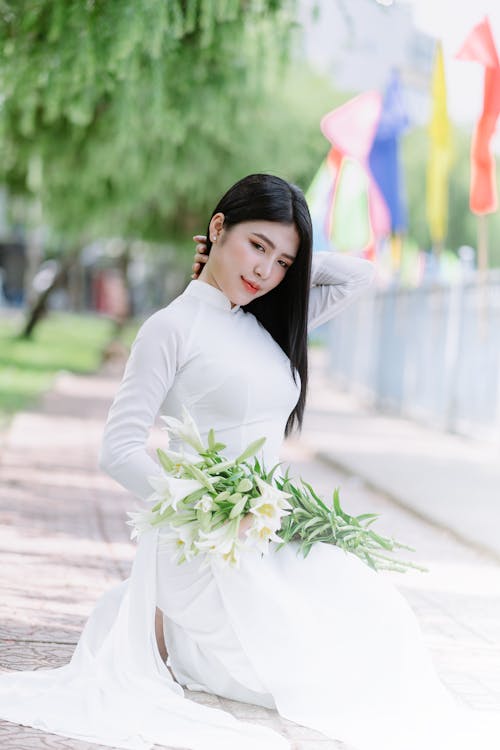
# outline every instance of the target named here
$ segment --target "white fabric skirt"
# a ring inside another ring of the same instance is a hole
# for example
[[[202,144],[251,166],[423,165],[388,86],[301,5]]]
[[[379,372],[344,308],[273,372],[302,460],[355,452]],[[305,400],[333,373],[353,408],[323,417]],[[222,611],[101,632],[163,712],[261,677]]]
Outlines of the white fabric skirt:
[[[178,566],[171,560],[171,549],[158,547],[158,533],[152,530],[141,537],[130,578],[101,597],[85,627],[70,664],[58,669],[6,674],[0,677],[0,718],[74,738],[130,750],[149,750],[153,744],[197,750],[281,750],[291,746],[278,732],[241,721],[219,709],[201,705],[185,697],[181,685],[277,709],[283,717],[315,729],[361,750],[456,750],[463,747],[498,748],[497,716],[479,738],[485,722],[473,724],[472,734],[434,670],[414,616],[406,601],[382,575],[374,572],[356,558],[326,544],[315,544],[306,560],[298,555],[295,543],[262,557],[254,551],[243,556],[239,571],[214,565],[200,571],[200,559]],[[164,627],[170,667],[176,680],[162,661],[157,648],[154,624],[156,605],[165,613]]]
[[[482,747],[499,747],[495,739],[500,717],[474,716],[459,709],[437,675],[414,614],[404,598],[385,576],[370,569],[364,562],[334,546],[318,543],[305,559],[297,554],[298,545],[292,543],[277,551],[274,544],[266,557],[254,552],[243,554],[239,571],[214,564],[210,569],[201,569],[200,558],[179,566],[172,561],[173,547],[160,548],[158,557],[157,600],[165,615],[165,635],[172,668],[177,680],[186,687],[275,708],[283,717],[312,728],[361,750],[422,750],[470,747],[472,738],[477,747],[479,733],[484,738]]]

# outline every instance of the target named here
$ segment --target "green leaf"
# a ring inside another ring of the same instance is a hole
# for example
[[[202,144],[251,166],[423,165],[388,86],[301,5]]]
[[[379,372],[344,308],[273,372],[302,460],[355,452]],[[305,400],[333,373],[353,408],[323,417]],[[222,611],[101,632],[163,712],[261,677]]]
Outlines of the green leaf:
[[[330,528],[330,524],[326,524],[319,527],[313,531],[312,531],[308,537],[309,540],[315,539],[316,542],[316,536],[323,534],[326,530]],[[331,535],[329,538],[331,539]]]
[[[239,492],[245,493],[248,492],[253,488],[253,484],[251,480],[249,478],[245,477],[238,483],[237,490]]]
[[[159,460],[163,468],[169,473],[173,472],[175,469],[175,464],[167,455],[161,448],[157,448],[157,453]]]
[[[242,496],[239,501],[236,502],[234,506],[229,515],[229,518],[232,519],[240,515],[243,511],[245,507],[247,500],[247,496]]]
[[[249,444],[242,454],[235,459],[235,463],[238,464],[255,455],[262,447],[266,441],[266,437],[262,437]]]
[[[283,462],[279,462],[273,466],[271,470],[267,473],[267,481],[271,482],[273,478],[274,474],[276,470]]]
[[[191,475],[195,479],[200,482],[203,486],[212,491],[213,486],[212,484],[205,474],[201,471],[194,465],[190,465],[187,470]]]
[[[217,503],[222,503],[229,499],[230,495],[230,494],[227,490],[218,494],[215,499]]]
[[[215,433],[213,429],[214,428],[211,428],[208,433],[208,446],[210,450],[211,451],[215,451],[216,440],[215,439]]]
[[[319,520],[317,517],[312,517],[314,518],[311,518],[302,525],[302,530],[305,531],[310,528],[310,527],[315,525],[318,524]]]
[[[362,521],[366,519],[371,519],[372,523],[375,519],[379,518],[380,514],[374,513],[364,513],[366,514],[362,514],[355,517],[357,521],[361,522]]]
[[[329,512],[330,510],[317,494],[316,494],[314,490],[310,484],[301,479],[302,483],[309,491],[312,496],[317,502],[325,511]]]
[[[335,488],[333,495],[333,506],[336,513],[342,518],[348,522],[352,521],[351,520],[351,516],[343,511],[340,505],[339,492],[339,488]]]
[[[207,469],[207,474],[213,475],[226,470],[234,465],[234,461],[227,460],[220,462],[214,464],[214,465]]]
[[[391,540],[383,537],[379,535],[372,531],[369,532],[371,538],[375,541],[382,547],[388,550],[392,550],[394,545]]]
[[[196,503],[203,495],[207,494],[206,488],[199,488],[188,495],[183,499],[182,503],[192,504]]]
[[[199,523],[202,531],[209,531],[211,527],[212,513],[209,511],[204,511],[201,509],[196,510],[196,516]]]

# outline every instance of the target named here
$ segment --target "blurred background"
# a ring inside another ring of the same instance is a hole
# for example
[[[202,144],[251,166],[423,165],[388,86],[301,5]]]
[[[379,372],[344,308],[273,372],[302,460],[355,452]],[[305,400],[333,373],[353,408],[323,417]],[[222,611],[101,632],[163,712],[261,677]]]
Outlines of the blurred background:
[[[327,364],[332,382],[373,408],[417,420],[437,429],[495,442],[500,436],[499,300],[500,220],[496,198],[498,137],[495,130],[500,96],[496,42],[500,31],[500,12],[494,0],[463,4],[425,0],[170,0],[99,2],[95,0],[23,0],[1,4],[0,151],[0,412],[5,420],[45,388],[58,368],[92,372],[103,358],[130,344],[139,321],[178,295],[189,279],[194,233],[204,233],[215,200],[235,181],[249,172],[270,171],[298,184],[307,194],[314,222],[315,248],[369,257],[378,267],[377,287],[358,305],[314,337],[328,347]]]

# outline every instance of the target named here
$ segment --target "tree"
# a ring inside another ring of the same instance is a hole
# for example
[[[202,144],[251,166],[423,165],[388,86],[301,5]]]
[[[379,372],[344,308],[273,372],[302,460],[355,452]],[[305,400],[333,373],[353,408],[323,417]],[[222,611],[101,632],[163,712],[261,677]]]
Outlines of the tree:
[[[45,220],[63,233],[80,235],[84,224],[87,231],[127,231],[129,225],[135,227],[147,208],[154,217],[160,196],[162,220],[176,222],[179,194],[189,193],[196,203],[204,178],[210,178],[233,148],[232,126],[241,122],[247,100],[255,101],[265,68],[261,61],[282,55],[291,26],[291,0],[154,0],[141,3],[136,0],[40,0],[3,3],[0,36],[2,55],[1,87],[4,98],[0,123],[2,173],[10,189],[38,196]]]
[[[328,82],[306,71],[289,53],[294,29],[292,0],[150,0],[146,4],[131,0],[43,0],[3,3],[0,39],[3,52],[0,84],[4,97],[0,119],[0,172],[12,193],[35,199],[44,219],[59,235],[62,245],[72,249],[99,234],[173,241],[187,247],[185,237],[203,228],[216,198],[237,178],[251,171],[274,171],[306,187],[327,148],[318,126],[321,115],[339,101]],[[25,330],[32,331],[32,319]]]

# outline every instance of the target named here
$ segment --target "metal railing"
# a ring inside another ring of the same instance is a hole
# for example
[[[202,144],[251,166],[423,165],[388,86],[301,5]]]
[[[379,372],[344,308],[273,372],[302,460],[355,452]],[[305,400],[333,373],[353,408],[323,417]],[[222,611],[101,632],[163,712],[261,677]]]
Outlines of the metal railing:
[[[379,410],[415,419],[437,428],[482,439],[500,440],[500,274],[495,269],[482,282],[476,274],[453,285],[434,284],[413,288],[394,287],[369,293],[329,324],[327,333],[329,350],[329,372],[338,386],[356,394]]]

